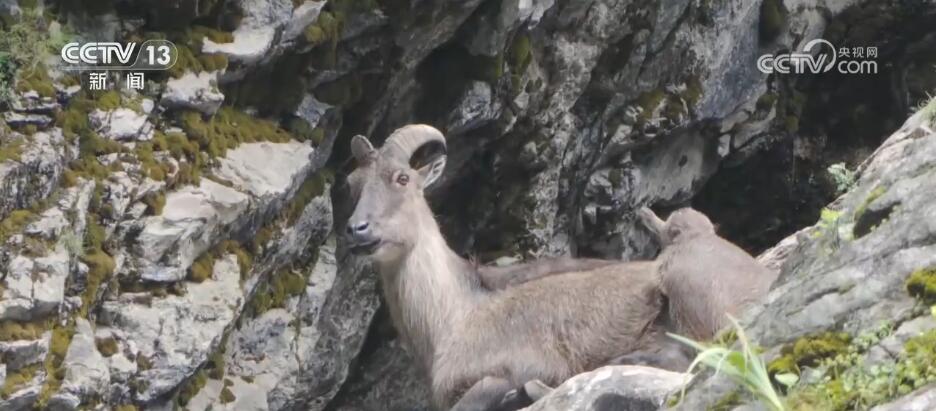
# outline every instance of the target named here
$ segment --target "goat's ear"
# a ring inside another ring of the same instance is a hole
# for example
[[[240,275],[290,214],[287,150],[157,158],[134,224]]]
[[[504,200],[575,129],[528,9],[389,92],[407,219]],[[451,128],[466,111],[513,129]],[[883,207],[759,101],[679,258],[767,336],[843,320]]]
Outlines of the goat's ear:
[[[361,135],[355,135],[351,141],[351,148],[352,154],[359,164],[369,162],[376,156],[376,151],[367,138]]]
[[[431,160],[429,163],[417,170],[418,174],[423,178],[423,188],[429,187],[431,185],[441,176],[444,170],[446,162],[446,155],[439,155]]]

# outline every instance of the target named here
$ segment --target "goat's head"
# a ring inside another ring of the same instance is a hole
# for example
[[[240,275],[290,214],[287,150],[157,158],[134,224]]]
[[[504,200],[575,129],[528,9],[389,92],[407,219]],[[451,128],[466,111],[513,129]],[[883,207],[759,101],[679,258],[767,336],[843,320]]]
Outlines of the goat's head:
[[[382,148],[377,151],[364,136],[355,136],[351,142],[352,153],[359,166],[349,175],[348,180],[356,206],[348,222],[346,230],[352,250],[355,254],[368,255],[379,262],[388,262],[401,258],[414,246],[420,234],[420,230],[432,221],[433,217],[422,191],[436,180],[442,173],[445,163],[445,138],[439,130],[427,125],[407,125],[395,131],[386,141]],[[419,149],[430,144],[441,145],[442,153],[432,158],[423,167],[413,168],[410,164],[411,157]]]
[[[702,234],[711,234],[715,233],[715,228],[707,216],[691,208],[686,207],[677,210],[671,213],[667,219],[665,225],[665,231],[664,235],[667,243],[671,243],[681,238],[688,238]]]

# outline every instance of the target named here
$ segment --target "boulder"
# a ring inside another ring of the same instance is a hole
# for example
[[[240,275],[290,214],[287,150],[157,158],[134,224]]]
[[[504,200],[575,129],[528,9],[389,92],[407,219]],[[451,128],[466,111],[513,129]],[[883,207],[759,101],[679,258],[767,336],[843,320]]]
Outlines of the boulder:
[[[568,380],[525,410],[532,411],[653,411],[661,408],[668,396],[680,390],[691,378],[690,374],[672,372],[643,366],[609,366],[578,375]]]

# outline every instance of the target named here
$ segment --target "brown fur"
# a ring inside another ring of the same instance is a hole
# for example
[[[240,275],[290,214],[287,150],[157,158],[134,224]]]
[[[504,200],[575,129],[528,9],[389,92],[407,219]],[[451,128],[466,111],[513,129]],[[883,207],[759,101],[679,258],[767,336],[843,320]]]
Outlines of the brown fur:
[[[481,276],[473,265],[457,256],[446,244],[422,192],[441,172],[439,158],[417,171],[409,168],[407,155],[424,143],[440,141],[442,134],[428,126],[408,126],[393,133],[377,156],[367,140],[356,136],[351,146],[361,165],[349,178],[358,200],[348,228],[352,249],[367,254],[376,262],[393,322],[430,377],[433,402],[437,408],[449,408],[467,389],[504,380],[516,388],[535,378],[549,384],[558,384],[574,374],[600,366],[617,357],[657,344],[662,337],[654,322],[659,315],[662,303],[655,262],[597,264],[582,272],[556,274],[552,268],[532,265],[520,273],[547,273],[551,276],[493,292],[481,286]]]
[[[717,332],[729,324],[727,314],[737,316],[746,305],[763,301],[777,274],[761,265],[745,251],[717,235],[711,222],[704,214],[690,208],[684,208],[673,212],[664,224],[650,209],[644,208],[638,214],[648,228],[655,233],[662,246],[662,250],[658,258],[662,290],[668,298],[668,317],[674,329],[695,339],[706,340],[713,338]]]

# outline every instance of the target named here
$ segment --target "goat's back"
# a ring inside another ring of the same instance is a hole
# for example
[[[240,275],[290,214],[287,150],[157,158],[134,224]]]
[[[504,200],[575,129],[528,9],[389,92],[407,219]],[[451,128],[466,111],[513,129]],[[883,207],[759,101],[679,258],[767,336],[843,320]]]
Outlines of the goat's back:
[[[609,360],[646,346],[653,323],[661,309],[661,296],[655,262],[632,262],[611,265],[590,271],[560,274],[521,284],[487,296],[480,306],[451,327],[452,331],[437,350],[433,366],[434,392],[444,397],[465,389],[470,384],[496,371],[503,377],[518,385],[537,378],[549,384],[558,384],[573,375],[606,364]]]
[[[721,329],[729,324],[726,314],[737,315],[746,305],[762,301],[776,277],[776,273],[762,266],[748,253],[714,233],[677,242],[665,248],[659,257],[662,290],[668,299],[668,311],[670,319],[678,333],[702,340],[710,339]]]

